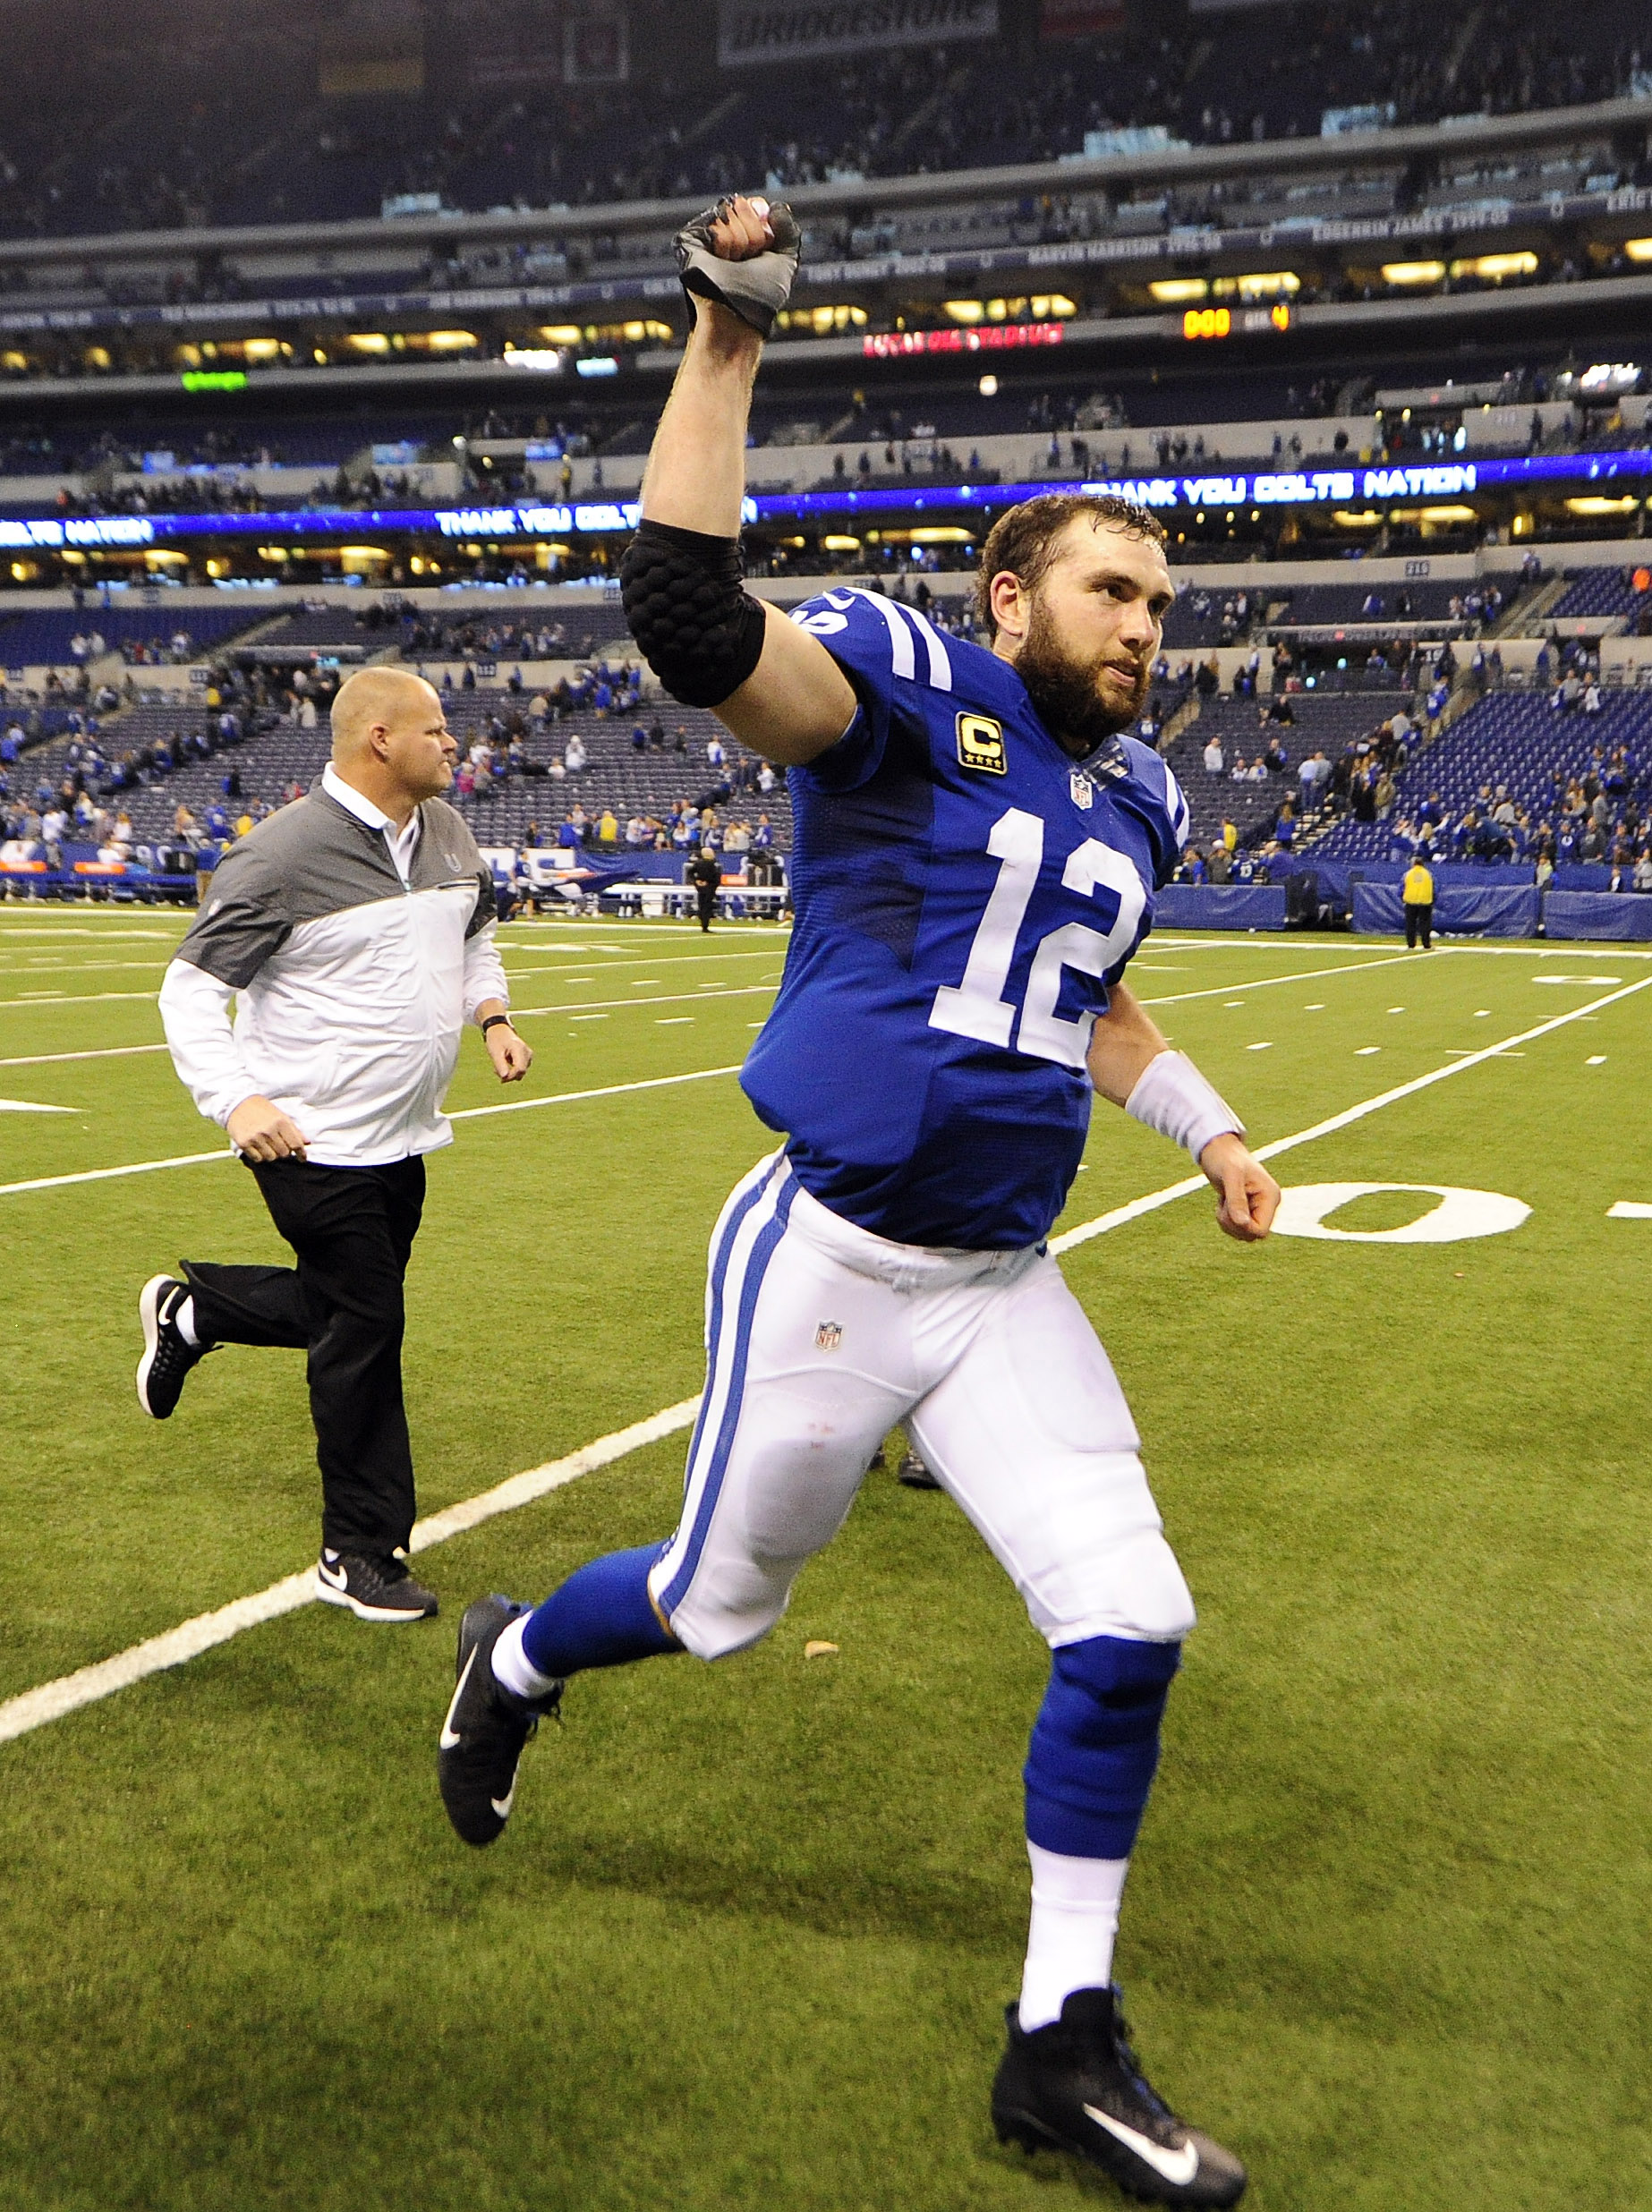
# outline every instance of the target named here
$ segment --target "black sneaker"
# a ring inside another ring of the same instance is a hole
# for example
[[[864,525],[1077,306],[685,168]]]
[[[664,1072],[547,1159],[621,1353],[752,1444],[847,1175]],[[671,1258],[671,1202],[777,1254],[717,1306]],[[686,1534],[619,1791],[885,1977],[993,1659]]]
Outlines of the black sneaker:
[[[1018,2141],[1026,2149],[1054,2148],[1073,2153],[1105,2172],[1128,2194],[1144,2201],[1174,2205],[1224,2207],[1237,2203],[1247,2184],[1246,2168],[1230,2151],[1179,2120],[1146,2080],[1131,2049],[1116,1987],[1078,1990],[1069,1995],[1059,2021],[1029,2033],[1021,2030],[1016,2005],[1008,2007],[1009,2046],[994,2081],[992,2101],[993,2125],[1001,2142]]]
[[[317,1594],[323,1602],[348,1608],[362,1621],[398,1624],[434,1617],[439,1612],[437,1595],[414,1579],[405,1563],[394,1554],[370,1556],[341,1553],[324,1547],[316,1567]]]
[[[146,1283],[140,1296],[140,1319],[146,1346],[136,1372],[137,1396],[141,1408],[154,1418],[165,1420],[175,1410],[189,1372],[216,1346],[189,1344],[177,1326],[175,1314],[191,1295],[188,1284],[161,1273]]]
[[[493,1842],[503,1831],[512,1808],[520,1758],[542,1714],[558,1712],[564,1685],[558,1681],[543,1699],[532,1702],[507,1690],[493,1674],[492,1656],[498,1637],[509,1624],[532,1608],[496,1594],[478,1599],[466,1609],[460,1625],[456,1659],[457,1681],[439,1739],[439,1784],[449,1821],[462,1840],[478,1848]]]
[[[905,1486],[920,1490],[940,1491],[941,1485],[915,1451],[908,1450],[900,1461],[897,1473],[898,1481]]]

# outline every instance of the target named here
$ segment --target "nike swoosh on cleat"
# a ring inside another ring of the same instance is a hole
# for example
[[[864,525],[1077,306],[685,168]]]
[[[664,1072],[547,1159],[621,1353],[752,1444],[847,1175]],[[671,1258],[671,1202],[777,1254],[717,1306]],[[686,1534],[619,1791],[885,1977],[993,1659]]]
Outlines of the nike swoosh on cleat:
[[[1189,2141],[1179,2149],[1165,2148],[1087,2103],[1082,2106],[1086,2115],[1115,2138],[1161,2176],[1173,2184],[1186,2186],[1196,2178],[1199,2165],[1199,2156],[1196,2146]]]
[[[515,1782],[513,1781],[512,1788],[503,1799],[492,1799],[490,1801],[495,1813],[502,1821],[507,1819],[514,1803],[515,1789]]]
[[[348,1571],[341,1566],[336,1570],[329,1569],[325,1561],[318,1561],[317,1572],[320,1579],[331,1588],[342,1590],[347,1587]]]
[[[454,1729],[452,1723],[458,1702],[463,1693],[479,1646],[473,1645],[457,1680],[439,1736],[439,1749],[448,1750],[458,1747],[462,1740],[461,1733]]]

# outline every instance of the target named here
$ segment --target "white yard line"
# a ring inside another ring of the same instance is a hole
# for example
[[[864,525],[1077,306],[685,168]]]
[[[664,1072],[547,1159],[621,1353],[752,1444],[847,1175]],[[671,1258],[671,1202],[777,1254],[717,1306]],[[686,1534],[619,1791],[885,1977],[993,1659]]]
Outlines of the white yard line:
[[[21,981],[30,976],[60,974],[81,975],[98,972],[147,970],[168,965],[170,955],[158,955],[149,958],[129,961],[30,960],[13,966],[0,961],[0,979],[9,982]]]
[[[41,1065],[166,1052],[169,1048],[163,1042],[121,1048],[106,1048],[0,1059],[0,1068]]]
[[[624,1094],[739,1074],[738,1066],[728,1066],[604,1086],[455,1112],[448,1119],[464,1120]],[[0,1184],[0,1196],[159,1171],[192,1165],[234,1161],[239,1156],[227,1146],[223,1149],[120,1166]]]
[[[540,1007],[512,1008],[512,1020],[541,1016],[548,1016],[666,1003],[705,1003],[711,1000],[774,992],[779,987],[778,982],[759,985],[725,990],[716,986],[703,987],[692,993],[658,994],[639,999],[609,1001],[583,1001]]]
[[[315,1573],[311,1568],[117,1654],[0,1703],[0,1741],[13,1740],[164,1670],[176,1667],[249,1629],[316,1601]],[[698,1395],[596,1441],[561,1459],[527,1471],[415,1524],[409,1548],[417,1553],[524,1505],[606,1464],[691,1425],[698,1411]]]
[[[12,999],[0,999],[0,1009],[33,1011],[53,1006],[81,1005],[115,1000],[141,1000],[155,1004],[158,997],[158,991],[144,992],[135,991],[104,991],[82,994],[57,994],[25,995]]]
[[[0,914],[0,940],[33,937],[54,940],[70,937],[82,937],[106,942],[114,940],[168,943],[176,942],[181,932],[175,936],[166,932],[147,929],[137,930],[65,923],[58,925],[44,925],[9,920]]]
[[[1326,976],[1365,972],[1416,958],[1414,954],[1400,954],[1263,979],[1245,979],[1239,983],[1141,1000],[1144,1005],[1161,1006],[1224,995],[1228,991],[1239,988],[1248,992],[1258,989],[1306,982],[1316,982]]]
[[[313,1570],[300,1572],[112,1656],[0,1703],[0,1741],[14,1739],[166,1669],[175,1667],[247,1629],[315,1601]],[[416,1524],[409,1549],[419,1553],[504,1512],[513,1510],[631,1451],[690,1426],[699,1408],[696,1396],[598,1440],[569,1456],[521,1474]],[[1574,1009],[1338,1113],[1302,1131],[1258,1148],[1258,1158],[1268,1159],[1345,1127],[1443,1079],[1565,1026],[1595,1008]],[[1059,1254],[1208,1186],[1204,1176],[1194,1176],[1128,1203],[1051,1240],[1051,1250]],[[1652,985],[1650,975],[1594,1003],[1602,1008]],[[473,1110],[476,1113],[508,1111],[558,1101],[523,1101],[520,1106]]]
[[[1256,1147],[1256,1156],[1264,1161],[1341,1129],[1388,1106],[1501,1055],[1514,1055],[1517,1049],[1652,985],[1652,974],[1640,981],[1462,1058],[1457,1058],[1422,1076],[1358,1103],[1293,1135]],[[1203,1174],[1188,1177],[1051,1238],[1051,1252],[1061,1253],[1185,1195],[1210,1187]]]
[[[645,954],[634,959],[621,957],[609,960],[608,968],[641,965],[681,965],[703,964],[708,961],[730,962],[775,958],[775,949],[771,947],[744,953],[711,952],[695,955],[676,955]],[[507,961],[507,974],[514,977],[519,975],[564,973],[566,965],[517,968],[510,966]],[[500,949],[507,956],[521,949],[507,943]],[[570,963],[584,957],[584,953],[569,952]],[[540,958],[540,949],[533,949],[532,957]]]

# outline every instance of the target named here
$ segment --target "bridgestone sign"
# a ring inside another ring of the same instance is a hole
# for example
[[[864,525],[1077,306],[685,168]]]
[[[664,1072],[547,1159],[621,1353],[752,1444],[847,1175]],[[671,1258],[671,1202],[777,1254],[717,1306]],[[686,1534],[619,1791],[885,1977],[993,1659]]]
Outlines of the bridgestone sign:
[[[796,59],[996,36],[999,29],[998,0],[719,0],[719,62],[724,67],[754,65]]]

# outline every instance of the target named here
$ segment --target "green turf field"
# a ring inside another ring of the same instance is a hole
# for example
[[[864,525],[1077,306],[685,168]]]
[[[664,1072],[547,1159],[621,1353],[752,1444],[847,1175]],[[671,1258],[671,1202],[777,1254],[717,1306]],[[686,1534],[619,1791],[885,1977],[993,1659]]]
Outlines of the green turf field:
[[[1025,1934],[1018,1769],[1046,1663],[999,1571],[950,1503],[876,1476],[767,1646],[710,1670],[686,1659],[580,1680],[527,1758],[510,1833],[485,1855],[454,1842],[434,1791],[434,1749],[462,1604],[490,1587],[537,1596],[585,1555],[668,1533],[681,1479],[677,1434],[423,1554],[445,1620],[391,1632],[311,1604],[0,1747],[0,2207],[38,2212],[390,2211],[980,2212],[1116,2201],[1106,2185],[994,2144],[985,2103]],[[1071,1247],[1064,1262],[1133,1399],[1155,1489],[1200,1605],[1127,1902],[1118,1970],[1149,2071],[1179,2107],[1247,2157],[1260,2212],[1496,2211],[1652,2205],[1645,1952],[1651,1896],[1648,1604],[1649,1219],[1607,1217],[1614,1203],[1652,1204],[1652,958],[1606,948],[1470,947],[1412,957],[1372,940],[1152,940],[1132,981],[1265,1142],[1290,1136],[1508,1040],[1511,1047],[1277,1156],[1281,1181],[1448,1185],[1506,1195],[1532,1209],[1513,1231],[1452,1244],[1221,1239],[1204,1195],[1177,1197]],[[280,1256],[249,1176],[226,1159],[72,1180],[220,1149],[170,1072],[153,1000],[178,919],[0,910],[0,1099],[67,1113],[0,1112],[6,1400],[0,1478],[0,1701],[274,1583],[314,1559],[318,1494],[298,1360],[228,1349],[199,1369],[169,1425],[148,1423],[132,1395],[138,1288],[181,1256]],[[677,1403],[698,1387],[703,1244],[725,1190],[769,1144],[728,1073],[762,1019],[785,949],[779,931],[547,922],[504,933],[536,1066],[524,1092],[501,1094],[471,1039],[451,1105],[563,1101],[465,1120],[439,1156],[410,1282],[409,1405],[427,1514]],[[1064,1229],[1174,1185],[1187,1161],[1103,1107]],[[1433,1199],[1360,1198],[1333,1226],[1394,1228]]]

